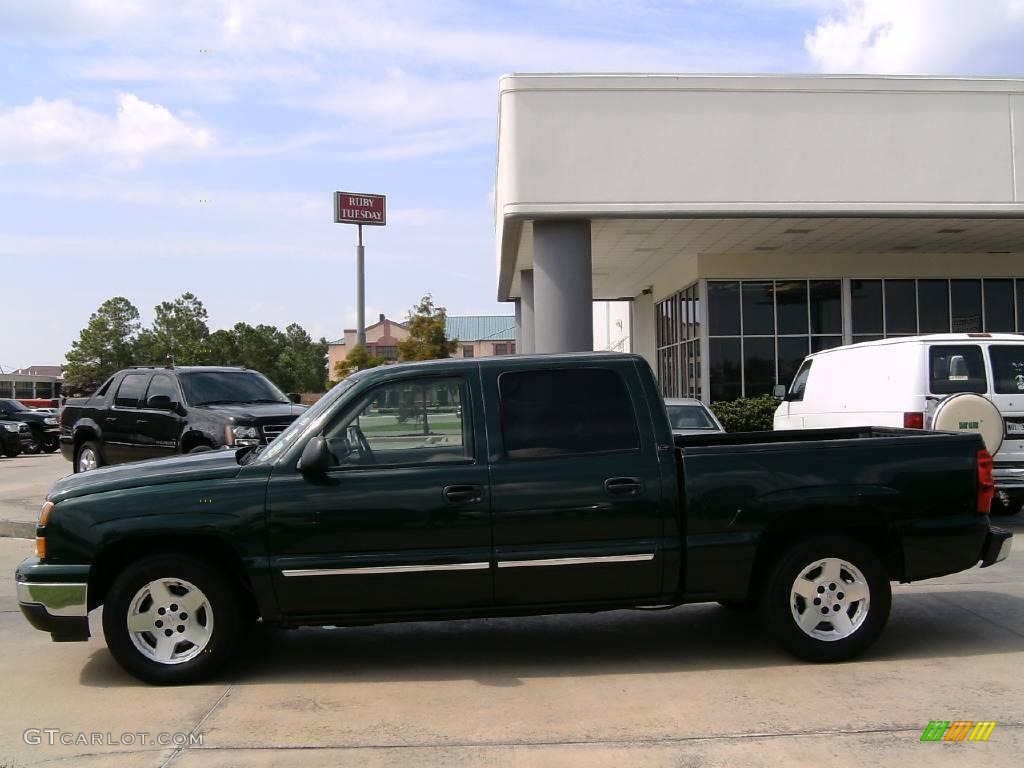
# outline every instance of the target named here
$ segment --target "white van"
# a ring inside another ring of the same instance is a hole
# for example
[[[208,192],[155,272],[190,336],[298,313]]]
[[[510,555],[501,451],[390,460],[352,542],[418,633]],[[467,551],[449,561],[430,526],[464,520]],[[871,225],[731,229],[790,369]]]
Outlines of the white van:
[[[840,347],[811,354],[803,362],[788,391],[774,414],[775,430],[806,429],[851,426],[884,426],[929,429],[937,404],[954,393],[969,392],[983,395],[995,405],[1004,418],[1006,430],[1004,442],[994,458],[997,493],[993,511],[1018,512],[1024,502],[1024,336],[1016,334],[962,333],[892,338]]]

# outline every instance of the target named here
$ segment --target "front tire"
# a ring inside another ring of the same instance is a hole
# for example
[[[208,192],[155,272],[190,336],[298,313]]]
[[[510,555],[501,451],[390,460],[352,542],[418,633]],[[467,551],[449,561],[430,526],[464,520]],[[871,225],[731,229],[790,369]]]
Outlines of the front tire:
[[[875,642],[886,624],[891,606],[891,589],[887,573],[879,560],[869,548],[857,540],[841,536],[827,536],[800,542],[782,554],[771,573],[760,604],[762,621],[768,630],[784,648],[797,657],[811,662],[839,662],[855,657]]]
[[[241,624],[240,598],[228,577],[218,570],[189,555],[169,553],[145,558],[131,565],[116,578],[107,595],[103,615],[103,628],[107,646],[117,662],[129,673],[146,682],[161,685],[191,684],[210,678],[222,669],[233,656],[239,640]]]

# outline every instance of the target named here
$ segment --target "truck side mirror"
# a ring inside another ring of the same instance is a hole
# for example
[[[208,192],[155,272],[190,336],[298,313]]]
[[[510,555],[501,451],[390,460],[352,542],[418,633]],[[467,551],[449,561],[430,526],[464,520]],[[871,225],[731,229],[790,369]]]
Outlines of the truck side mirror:
[[[287,393],[287,397],[290,402],[297,404],[301,403],[301,395],[298,393],[291,392],[293,393]]]
[[[332,466],[332,457],[327,445],[326,439],[322,436],[315,436],[308,442],[304,448],[297,466],[298,470],[306,475],[322,475]]]
[[[176,410],[177,404],[171,400],[170,396],[164,395],[152,395],[147,402],[147,408],[155,410],[172,411]]]
[[[781,401],[785,399],[787,390],[785,386],[781,384],[776,384],[773,388],[772,392],[772,396],[777,400]]]

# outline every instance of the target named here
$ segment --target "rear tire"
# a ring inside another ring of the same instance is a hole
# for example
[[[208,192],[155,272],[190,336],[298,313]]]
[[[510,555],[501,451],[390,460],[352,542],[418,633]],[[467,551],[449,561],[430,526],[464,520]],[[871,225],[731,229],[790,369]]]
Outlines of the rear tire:
[[[781,555],[771,573],[760,603],[761,618],[766,628],[785,649],[799,658],[814,662],[839,662],[855,657],[875,642],[885,626],[891,607],[891,589],[887,573],[879,560],[869,548],[857,540],[842,536],[827,536],[799,542]]]
[[[103,614],[103,628],[107,646],[117,662],[132,675],[146,682],[161,685],[181,685],[199,682],[217,674],[234,656],[239,641],[242,621],[240,596],[229,578],[217,569],[189,555],[168,553],[144,558],[127,567],[115,580],[107,594]]]
[[[74,473],[79,473],[102,467],[104,462],[99,444],[94,441],[86,441],[81,444],[76,451],[74,465],[73,469]]]

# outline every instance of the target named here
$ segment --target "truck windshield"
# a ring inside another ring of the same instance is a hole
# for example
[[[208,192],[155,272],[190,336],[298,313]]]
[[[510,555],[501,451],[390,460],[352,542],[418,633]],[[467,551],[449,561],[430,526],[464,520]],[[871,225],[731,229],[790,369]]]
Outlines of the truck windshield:
[[[308,425],[332,408],[339,398],[356,384],[360,377],[356,374],[345,379],[337,385],[313,405],[301,414],[263,450],[250,461],[254,463],[262,463],[274,461],[301,435]]]
[[[30,409],[17,400],[5,400],[4,403],[8,411],[15,412],[26,411],[30,410]]]
[[[697,429],[718,430],[703,407],[695,405],[667,405],[667,410],[672,429]]]
[[[179,377],[187,401],[190,405],[197,406],[218,403],[242,403],[267,402],[286,403],[291,402],[270,381],[260,374],[253,371],[207,371],[207,372],[182,373]]]

